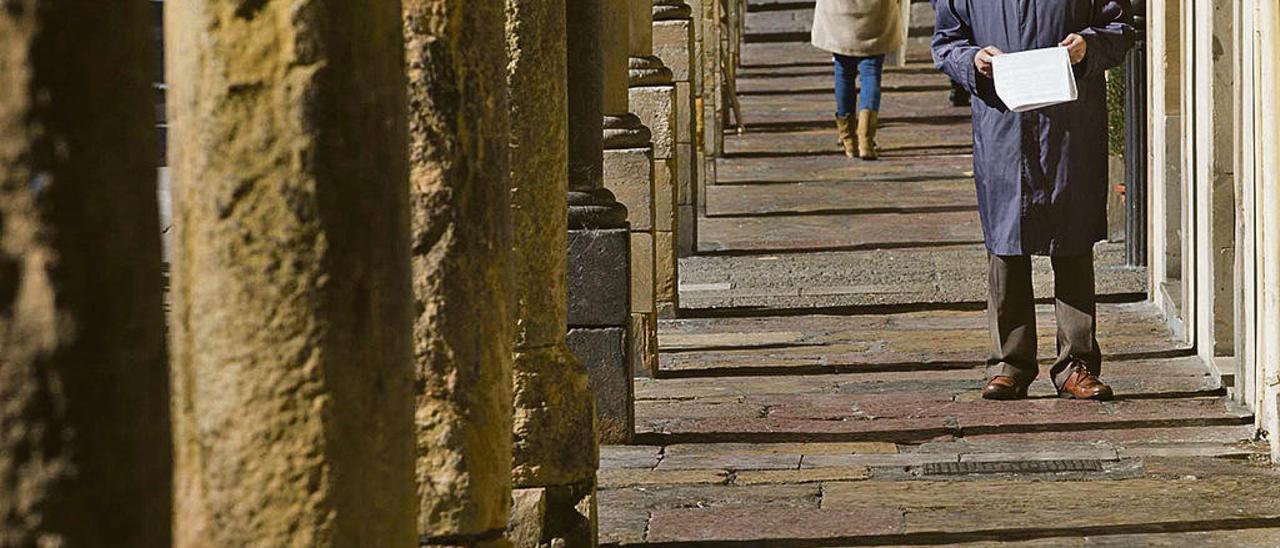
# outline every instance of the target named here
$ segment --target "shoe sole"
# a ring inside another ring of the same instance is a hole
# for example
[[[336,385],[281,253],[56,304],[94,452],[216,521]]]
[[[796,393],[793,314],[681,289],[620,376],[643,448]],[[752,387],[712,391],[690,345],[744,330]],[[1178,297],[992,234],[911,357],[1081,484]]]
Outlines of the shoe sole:
[[[1062,399],[1088,401],[1110,401],[1114,399],[1114,394],[1099,394],[1098,396],[1082,398],[1066,392],[1059,392],[1058,397]]]
[[[1027,399],[1027,394],[1024,392],[1010,396],[1000,395],[995,395],[984,393],[981,395],[983,399],[994,401],[1013,401]]]

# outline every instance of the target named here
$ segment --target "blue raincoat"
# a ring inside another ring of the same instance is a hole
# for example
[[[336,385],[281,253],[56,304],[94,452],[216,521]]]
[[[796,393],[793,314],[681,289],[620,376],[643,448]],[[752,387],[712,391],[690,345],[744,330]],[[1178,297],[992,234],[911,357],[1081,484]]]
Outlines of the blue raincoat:
[[[1120,63],[1135,40],[1129,0],[935,0],[937,19],[931,47],[936,66],[973,94],[974,173],[986,246],[995,255],[1077,255],[1091,252],[1093,244],[1107,237],[1106,207],[1108,187],[1107,111],[1104,72]],[[982,47],[994,46],[1007,53],[1057,46],[1070,32],[1083,36],[1087,44],[1085,59],[1075,66],[1079,100],[1023,113],[1010,112],[996,95],[992,80],[978,73],[973,60]]]

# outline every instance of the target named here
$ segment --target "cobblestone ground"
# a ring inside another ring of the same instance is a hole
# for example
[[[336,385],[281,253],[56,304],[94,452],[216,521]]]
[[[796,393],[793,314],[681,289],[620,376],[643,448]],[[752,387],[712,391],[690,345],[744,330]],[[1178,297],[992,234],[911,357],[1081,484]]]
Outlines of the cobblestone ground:
[[[601,541],[610,545],[715,546],[983,545],[1080,546],[1280,546],[1280,477],[1267,466],[1264,446],[1250,441],[1252,417],[1228,402],[1221,381],[1185,349],[1172,342],[1157,313],[1142,302],[1144,273],[1121,266],[1120,246],[1099,246],[1100,339],[1107,356],[1105,374],[1120,396],[1109,403],[1060,401],[1043,375],[1026,402],[988,402],[978,399],[988,338],[984,323],[985,263],[972,186],[968,111],[948,106],[946,81],[925,62],[927,51],[917,45],[910,66],[887,70],[881,162],[848,161],[834,145],[828,59],[801,42],[812,12],[805,2],[753,1],[739,91],[750,131],[728,138],[718,184],[708,189],[700,255],[682,262],[685,317],[661,324],[661,375],[637,381],[637,445],[603,447],[600,480]],[[1042,357],[1054,350],[1052,309],[1040,308]],[[1052,284],[1045,264],[1038,263],[1037,290],[1046,297]],[[917,25],[928,25],[927,4],[918,4]]]

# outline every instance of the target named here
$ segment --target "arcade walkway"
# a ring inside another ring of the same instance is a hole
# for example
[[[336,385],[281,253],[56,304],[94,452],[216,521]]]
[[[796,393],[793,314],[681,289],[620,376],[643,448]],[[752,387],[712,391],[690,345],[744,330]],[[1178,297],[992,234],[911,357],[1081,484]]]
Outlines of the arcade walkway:
[[[728,137],[717,184],[707,189],[707,216],[700,224],[701,253],[682,262],[682,318],[661,324],[661,376],[637,381],[637,445],[602,447],[600,498],[601,543],[628,546],[805,546],[981,544],[998,540],[1037,546],[1107,545],[1263,546],[1280,544],[1280,476],[1265,467],[1265,445],[1250,441],[1252,418],[1228,402],[1223,380],[1170,340],[1156,312],[1145,304],[1144,272],[1123,267],[1121,246],[1103,243],[1098,250],[1101,342],[1108,358],[1103,374],[1120,396],[1109,403],[1058,400],[1043,375],[1027,401],[997,403],[978,400],[988,339],[984,321],[985,261],[972,186],[968,111],[948,105],[946,79],[934,71],[919,40],[908,67],[887,70],[880,162],[849,161],[834,146],[828,59],[802,42],[811,13],[802,2],[752,1],[739,91],[749,132]],[[1053,351],[1052,309],[1040,307],[1041,357]],[[1038,293],[1049,296],[1048,263],[1038,263]]]

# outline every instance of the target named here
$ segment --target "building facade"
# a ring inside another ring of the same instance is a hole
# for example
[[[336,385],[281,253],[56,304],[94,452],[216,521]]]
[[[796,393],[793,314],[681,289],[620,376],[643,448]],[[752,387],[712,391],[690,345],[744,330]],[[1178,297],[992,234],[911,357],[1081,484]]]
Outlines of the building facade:
[[[1228,382],[1234,400],[1254,411],[1260,435],[1268,437],[1276,455],[1280,439],[1280,265],[1280,151],[1276,126],[1280,102],[1276,66],[1280,46],[1278,8],[1274,1],[1155,0],[1146,6],[1148,80],[1146,130],[1148,135],[1147,254],[1152,299],[1159,305],[1174,332]]]

